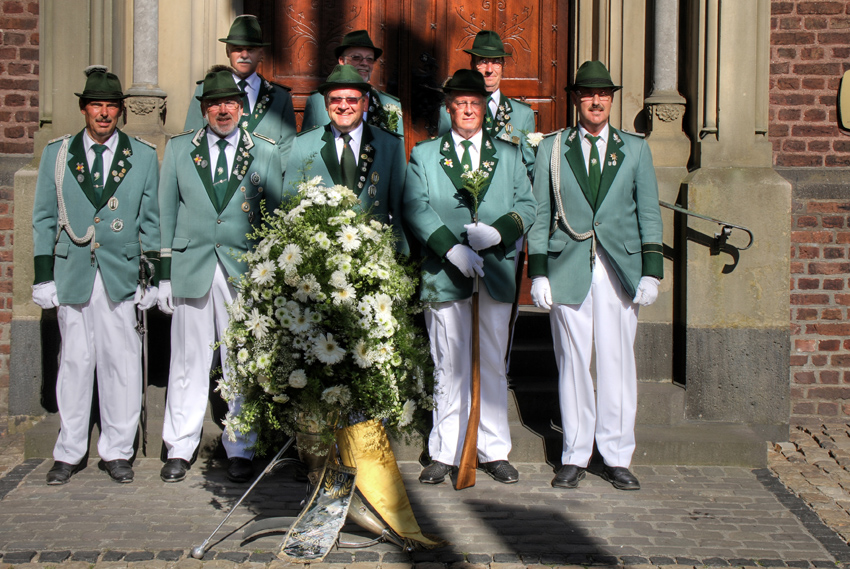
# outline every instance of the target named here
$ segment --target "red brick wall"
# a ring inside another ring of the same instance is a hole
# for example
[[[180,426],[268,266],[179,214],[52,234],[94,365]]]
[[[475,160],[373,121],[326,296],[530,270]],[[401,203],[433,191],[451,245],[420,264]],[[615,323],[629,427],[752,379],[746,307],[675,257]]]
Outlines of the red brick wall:
[[[850,136],[841,134],[837,126],[836,93],[843,73],[850,68],[850,2],[830,0],[814,1],[792,1],[772,0],[771,37],[770,112],[769,136],[773,144],[775,166],[797,167],[850,166]]]
[[[38,107],[39,39],[38,24],[39,6],[37,1],[27,0],[0,0],[0,103],[0,154],[31,154],[33,150],[33,136],[38,127]]]
[[[850,200],[801,200],[795,199],[793,203],[793,220],[791,258],[791,332],[792,336],[791,375],[792,422],[799,424],[817,422],[830,417],[850,418],[850,314],[850,294],[848,249],[850,242]]]

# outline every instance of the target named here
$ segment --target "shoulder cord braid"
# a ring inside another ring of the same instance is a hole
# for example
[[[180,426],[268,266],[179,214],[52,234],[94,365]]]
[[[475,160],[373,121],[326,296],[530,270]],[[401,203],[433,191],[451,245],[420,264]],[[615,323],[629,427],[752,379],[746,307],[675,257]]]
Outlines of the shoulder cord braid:
[[[595,231],[591,228],[588,232],[578,234],[570,225],[567,219],[563,205],[560,189],[560,156],[561,136],[562,132],[558,132],[553,143],[550,159],[550,172],[553,196],[556,204],[555,223],[550,233],[551,236],[559,225],[567,234],[572,240],[580,242],[591,238],[591,270],[595,261],[596,240]]]
[[[91,250],[92,262],[94,262],[94,242],[95,228],[93,224],[89,226],[85,235],[81,238],[76,236],[68,220],[66,208],[63,193],[63,185],[67,154],[69,142],[69,138],[65,138],[59,150],[56,161],[55,168],[55,180],[57,196],[58,214],[58,225],[56,239],[57,243],[62,230],[65,230],[69,237],[76,245],[81,246],[91,242]]]

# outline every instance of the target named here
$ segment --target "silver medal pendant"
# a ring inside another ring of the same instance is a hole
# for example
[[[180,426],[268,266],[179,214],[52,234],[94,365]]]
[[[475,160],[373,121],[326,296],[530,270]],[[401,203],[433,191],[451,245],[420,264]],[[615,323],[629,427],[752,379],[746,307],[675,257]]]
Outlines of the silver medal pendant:
[[[119,204],[118,199],[113,196],[109,198],[107,204],[110,210],[115,211],[118,207]]]

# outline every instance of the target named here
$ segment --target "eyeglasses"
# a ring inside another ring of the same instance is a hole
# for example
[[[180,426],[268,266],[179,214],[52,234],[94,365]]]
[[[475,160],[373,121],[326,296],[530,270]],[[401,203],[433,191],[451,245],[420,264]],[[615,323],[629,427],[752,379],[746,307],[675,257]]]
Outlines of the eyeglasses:
[[[346,61],[350,62],[354,64],[361,64],[359,63],[364,62],[369,65],[373,65],[376,61],[374,57],[364,57],[360,55],[349,55],[345,57]]]
[[[228,100],[224,101],[211,102],[207,104],[207,109],[212,110],[216,110],[222,107],[229,111],[233,111],[237,109],[242,102],[238,100]]]
[[[332,105],[340,105],[344,100],[348,105],[352,106],[356,105],[359,101],[363,99],[361,95],[360,97],[329,97],[328,101]]]
[[[600,100],[604,101],[611,100],[613,96],[613,91],[609,89],[593,89],[591,90],[580,90],[576,91],[576,92],[581,101],[588,101],[594,99],[594,97],[598,96]]]
[[[502,67],[504,63],[504,60],[500,58],[499,59],[489,58],[482,58],[475,61],[475,66],[478,68],[486,67],[488,64],[494,67]]]
[[[451,104],[460,109],[466,108],[468,107],[474,110],[480,109],[483,105],[482,101],[478,100],[474,100],[472,101],[453,101]]]

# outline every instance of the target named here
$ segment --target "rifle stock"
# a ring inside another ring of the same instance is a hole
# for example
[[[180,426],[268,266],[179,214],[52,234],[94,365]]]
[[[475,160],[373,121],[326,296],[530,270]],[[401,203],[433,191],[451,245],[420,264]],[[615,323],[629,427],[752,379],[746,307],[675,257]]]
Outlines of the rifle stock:
[[[455,489],[459,490],[474,486],[476,481],[477,457],[477,438],[480,419],[480,356],[479,333],[479,294],[476,286],[472,298],[472,369],[471,380],[470,409],[467,427],[456,480]]]

